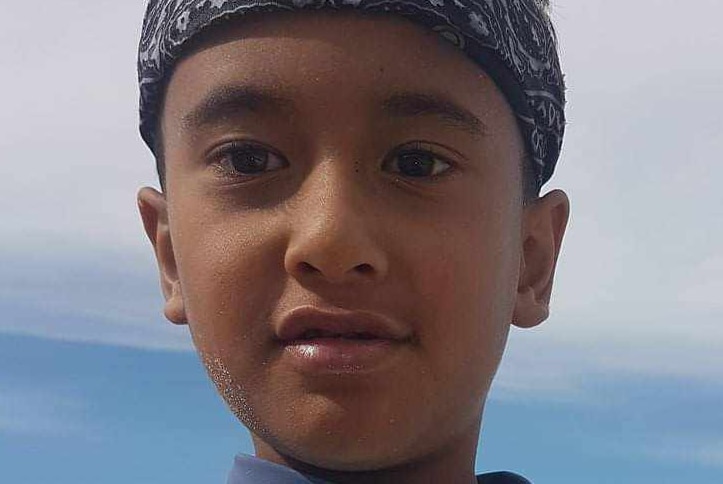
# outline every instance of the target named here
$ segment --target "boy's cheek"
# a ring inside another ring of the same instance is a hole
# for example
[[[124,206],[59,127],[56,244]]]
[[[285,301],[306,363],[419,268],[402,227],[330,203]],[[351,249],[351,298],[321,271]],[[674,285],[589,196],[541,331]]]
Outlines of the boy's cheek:
[[[284,273],[277,260],[272,240],[254,236],[254,230],[214,218],[211,213],[176,225],[174,244],[186,312],[194,340],[204,348],[228,351],[238,345],[261,344],[271,337],[271,329],[268,323],[270,313],[284,290]]]

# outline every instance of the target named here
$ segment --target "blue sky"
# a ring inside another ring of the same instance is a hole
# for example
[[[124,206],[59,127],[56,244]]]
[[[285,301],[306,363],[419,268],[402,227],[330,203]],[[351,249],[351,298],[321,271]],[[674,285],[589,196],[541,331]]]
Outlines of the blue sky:
[[[601,0],[553,1],[569,88],[569,130],[559,168],[548,188],[564,188],[573,202],[573,212],[558,271],[551,319],[538,329],[514,332],[488,405],[478,468],[517,470],[538,483],[714,483],[723,482],[723,252],[722,130],[723,93],[722,32],[723,5],[716,0],[690,2]],[[0,481],[29,483],[144,482],[222,482],[236,452],[250,452],[248,435],[224,407],[195,357],[186,330],[163,321],[155,264],[142,232],[134,201],[137,187],[156,184],[152,159],[137,135],[135,55],[143,2],[58,0],[29,15],[23,2],[12,2],[3,13],[14,20],[0,29],[0,57],[5,65],[0,87],[6,95],[0,115],[0,161],[2,221],[0,228]],[[101,203],[87,204],[89,193],[102,193]]]

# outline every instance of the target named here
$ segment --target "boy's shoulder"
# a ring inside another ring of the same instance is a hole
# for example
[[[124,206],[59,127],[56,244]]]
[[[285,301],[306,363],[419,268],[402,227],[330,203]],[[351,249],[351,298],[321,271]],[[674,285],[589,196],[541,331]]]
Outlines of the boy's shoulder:
[[[530,481],[519,475],[514,473],[504,471],[502,472],[496,472],[483,474],[477,476],[477,484],[531,484]]]

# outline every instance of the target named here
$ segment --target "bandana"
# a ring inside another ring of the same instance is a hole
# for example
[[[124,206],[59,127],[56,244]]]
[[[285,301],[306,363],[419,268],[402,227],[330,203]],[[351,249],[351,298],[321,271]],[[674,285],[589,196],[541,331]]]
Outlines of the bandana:
[[[534,169],[538,190],[551,176],[560,153],[565,125],[565,88],[557,51],[557,39],[543,0],[149,0],[143,25],[138,61],[140,96],[140,133],[147,145],[154,151],[157,121],[164,88],[176,61],[183,53],[184,44],[208,26],[252,12],[291,11],[301,9],[356,9],[367,12],[397,14],[433,30],[460,49],[495,81],[514,111]]]

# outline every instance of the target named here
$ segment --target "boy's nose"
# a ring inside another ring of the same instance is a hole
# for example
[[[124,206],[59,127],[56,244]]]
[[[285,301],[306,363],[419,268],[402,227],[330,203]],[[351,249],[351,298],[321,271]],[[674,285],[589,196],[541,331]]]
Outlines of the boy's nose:
[[[316,181],[314,186],[307,190],[290,211],[291,234],[284,260],[286,271],[302,283],[323,280],[335,284],[379,281],[385,277],[388,269],[387,256],[376,237],[379,229],[375,224],[379,219],[371,208],[374,204],[369,200],[364,200],[364,194],[359,192],[348,182],[335,182],[330,175]]]

